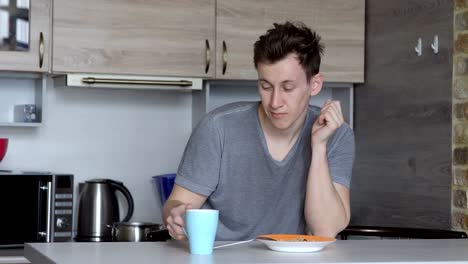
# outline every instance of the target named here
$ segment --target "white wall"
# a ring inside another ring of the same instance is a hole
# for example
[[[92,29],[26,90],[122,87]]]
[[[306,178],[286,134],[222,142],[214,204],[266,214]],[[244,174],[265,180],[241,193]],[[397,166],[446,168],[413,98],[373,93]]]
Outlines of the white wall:
[[[34,104],[35,100],[34,90],[35,84],[35,79],[29,78],[2,78],[0,74],[0,122],[14,122],[14,106],[24,104]]]
[[[109,178],[121,181],[130,189],[135,201],[135,210],[132,220],[147,221],[161,223],[160,204],[156,194],[153,190],[151,176],[176,171],[178,164],[191,131],[191,93],[171,91],[157,91],[73,88],[55,88],[52,81],[48,83],[43,125],[37,128],[25,127],[0,127],[0,137],[6,137],[10,139],[8,151],[4,159],[0,164],[0,169],[19,170],[34,170],[72,173],[75,177],[75,194],[77,194],[77,184],[91,178]],[[75,211],[77,208],[77,200],[75,200]]]

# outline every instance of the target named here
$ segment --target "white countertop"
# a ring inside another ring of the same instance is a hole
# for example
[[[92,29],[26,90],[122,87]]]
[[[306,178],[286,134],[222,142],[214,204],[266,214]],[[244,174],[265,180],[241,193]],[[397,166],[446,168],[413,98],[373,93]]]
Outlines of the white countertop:
[[[212,255],[191,255],[188,250],[188,243],[175,241],[165,242],[142,242],[138,243],[126,242],[82,243],[39,243],[25,244],[25,257],[32,263],[84,264],[101,263],[112,263],[116,264],[125,263],[139,264],[148,263],[169,263],[173,264],[184,263],[194,264],[239,263],[387,263],[391,262],[398,263],[429,263],[433,264],[440,263],[468,263],[468,239],[445,239],[443,240],[339,240],[319,252],[311,253],[288,253],[271,251],[259,242],[254,242],[225,248],[215,249]],[[225,244],[220,242],[216,244]]]

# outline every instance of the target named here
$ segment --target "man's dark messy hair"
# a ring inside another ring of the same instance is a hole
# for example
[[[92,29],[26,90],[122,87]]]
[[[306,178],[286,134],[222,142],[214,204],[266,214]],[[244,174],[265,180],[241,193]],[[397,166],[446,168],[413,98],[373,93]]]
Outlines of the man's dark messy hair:
[[[274,23],[274,28],[270,29],[255,42],[254,47],[254,62],[256,69],[259,63],[266,63],[268,64],[275,63],[283,59],[288,55],[292,53],[296,54],[300,64],[306,73],[307,80],[309,83],[311,77],[318,73],[320,69],[321,55],[323,54],[324,46],[320,43],[321,37],[301,22],[289,22],[289,21],[282,24]]]

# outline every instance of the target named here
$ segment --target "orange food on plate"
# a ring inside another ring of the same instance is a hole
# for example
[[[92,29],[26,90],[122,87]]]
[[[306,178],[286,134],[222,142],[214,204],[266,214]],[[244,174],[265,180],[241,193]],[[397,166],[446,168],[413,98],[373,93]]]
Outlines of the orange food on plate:
[[[335,241],[335,238],[318,236],[308,235],[287,234],[270,234],[268,235],[263,235],[257,236],[257,239],[262,239],[278,241],[301,242],[324,242]]]

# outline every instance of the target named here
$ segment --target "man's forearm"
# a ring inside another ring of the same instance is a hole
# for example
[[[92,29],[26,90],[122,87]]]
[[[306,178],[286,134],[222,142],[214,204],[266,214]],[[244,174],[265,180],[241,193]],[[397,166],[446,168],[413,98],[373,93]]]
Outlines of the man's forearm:
[[[315,146],[312,150],[312,157],[306,189],[306,193],[304,213],[308,229],[316,235],[329,236],[333,237],[347,226],[349,222],[349,204],[345,206],[343,199],[338,192],[334,185],[330,175],[326,153],[326,146]],[[345,202],[349,203],[347,198]]]

